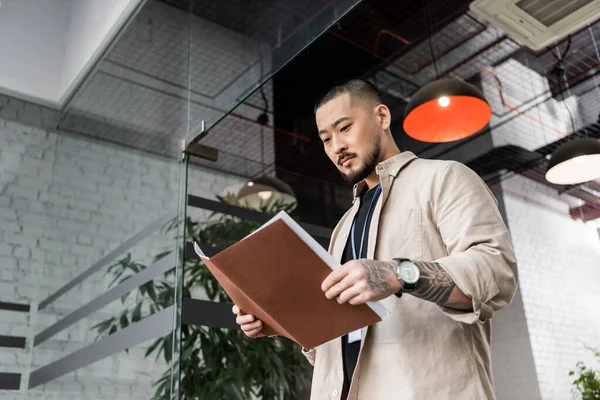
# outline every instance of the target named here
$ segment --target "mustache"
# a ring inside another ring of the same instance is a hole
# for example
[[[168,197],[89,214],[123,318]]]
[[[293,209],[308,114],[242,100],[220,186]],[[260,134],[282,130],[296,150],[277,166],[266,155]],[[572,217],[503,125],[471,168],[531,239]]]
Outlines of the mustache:
[[[338,165],[340,165],[341,166],[344,161],[349,158],[358,156],[355,154],[357,153],[343,153],[339,155],[338,160]]]

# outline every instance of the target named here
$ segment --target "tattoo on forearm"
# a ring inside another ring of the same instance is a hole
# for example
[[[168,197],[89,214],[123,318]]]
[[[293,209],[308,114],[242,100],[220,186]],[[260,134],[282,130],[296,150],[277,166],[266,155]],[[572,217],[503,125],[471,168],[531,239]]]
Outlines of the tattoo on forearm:
[[[417,297],[447,307],[462,310],[469,310],[472,306],[471,302],[461,301],[449,301],[450,297],[456,285],[449,275],[438,263],[432,262],[414,262],[420,269],[420,278],[417,284],[417,288],[412,294]]]
[[[388,263],[380,261],[372,260],[364,260],[364,264],[367,270],[367,282],[372,291],[376,293],[379,293],[390,289],[390,285],[389,283],[391,271],[389,267]]]

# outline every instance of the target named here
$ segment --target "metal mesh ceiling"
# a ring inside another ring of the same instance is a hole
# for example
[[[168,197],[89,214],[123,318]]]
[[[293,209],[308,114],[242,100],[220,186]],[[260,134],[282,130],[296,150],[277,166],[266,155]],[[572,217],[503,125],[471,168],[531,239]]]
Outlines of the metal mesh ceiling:
[[[214,164],[199,159],[198,163],[217,170],[247,177],[254,177],[273,165],[274,135],[286,135],[304,143],[312,132],[290,132],[273,125],[273,86],[271,80],[247,98],[266,74],[274,68],[272,46],[284,43],[325,10],[336,14],[336,1],[275,1],[249,2],[238,0],[222,2],[172,0],[150,0],[135,18],[78,93],[63,116],[60,128],[93,136],[152,152],[171,156],[180,150],[178,140],[187,134],[197,134],[203,120],[212,123],[227,115],[200,143],[220,149],[220,159]],[[552,129],[568,135],[571,131],[557,83],[550,78],[545,85],[529,86],[536,78],[547,78],[562,54],[568,86],[565,98],[580,96],[591,76],[600,66],[600,55],[595,43],[600,39],[600,26],[596,23],[578,32],[559,44],[560,52],[551,49],[537,53],[522,48],[498,29],[465,10],[453,9],[451,2],[434,2],[434,15],[449,15],[448,20],[438,16],[432,23],[435,31],[432,41],[440,74],[475,80],[481,84],[494,112],[493,127],[511,123],[506,120],[537,120],[531,131],[519,133],[524,136],[550,135],[546,142],[553,142],[560,137]],[[436,77],[429,50],[425,17],[419,2],[380,2],[386,7],[375,7],[376,1],[368,2],[351,21],[341,20],[342,29],[332,28],[331,34],[371,55],[374,61],[372,74],[379,88],[393,96],[407,101],[416,90]],[[600,99],[588,97],[585,105],[572,103],[577,127],[582,126],[576,115],[600,108]],[[268,104],[269,123],[264,128],[255,121],[265,107],[265,98]],[[512,141],[510,136],[504,144],[514,144],[527,151],[536,150],[537,139],[526,145]],[[507,159],[519,160],[518,153],[502,155]],[[245,104],[228,113],[232,106],[243,100]]]
[[[485,25],[474,17],[469,13],[465,13],[457,19],[444,27],[432,35],[431,41],[434,54],[437,58],[442,58],[483,33],[487,30]],[[428,41],[423,41],[417,45],[407,53],[392,63],[392,66],[412,76],[417,75],[427,67],[432,66],[433,62],[429,48]],[[443,68],[445,62],[442,60],[440,67]],[[475,45],[478,43],[471,43]]]
[[[593,181],[578,185],[557,185],[549,183],[545,177],[549,156],[565,142],[582,138],[593,138],[600,139],[600,124],[593,123],[575,132],[567,137],[556,140],[533,151],[525,149],[519,146],[511,145],[498,147],[483,155],[471,161],[467,165],[483,177],[489,185],[494,185],[514,174],[520,174],[537,182],[552,188],[559,194],[567,194],[594,206],[600,207],[600,180]]]
[[[199,0],[160,0],[161,2],[203,18],[220,26],[239,33],[259,41],[268,43],[272,45],[279,45],[283,40],[294,32],[302,23],[316,14],[323,8],[336,2],[320,0],[313,1],[279,0],[257,0],[253,1],[241,0],[215,1]]]
[[[428,40],[425,38],[386,66],[385,70],[391,74],[406,81],[413,82],[420,87],[436,78],[436,65],[441,77],[448,75],[457,77],[467,80],[479,74],[486,67],[494,65],[519,50],[520,46],[506,37],[502,31],[481,20],[470,12],[466,12],[455,20],[444,26],[431,36],[431,44],[435,58],[435,66],[432,59]],[[409,97],[415,91],[410,86],[388,79],[393,90],[400,93],[404,97]],[[386,86],[382,86],[382,90],[387,90]],[[408,90],[402,92],[401,87]]]
[[[267,48],[264,44],[200,18],[191,16],[185,11],[150,0],[135,18],[78,92],[61,119],[60,129],[79,133],[151,152],[174,157],[180,152],[180,140],[190,134],[198,133],[203,121],[210,123],[217,121],[250,89],[267,66],[260,65],[261,51]],[[221,163],[225,163],[223,170],[234,173],[237,169],[253,173],[256,167],[233,167],[237,163],[260,163],[266,153],[265,163],[273,162],[273,129],[263,128],[255,122],[266,98],[272,110],[272,85],[266,85],[261,95],[252,96],[247,112],[238,112],[233,121],[218,128],[220,133],[206,143],[224,151]],[[260,149],[260,136],[264,136],[265,152]]]
[[[201,18],[191,17],[184,11],[155,2],[149,2],[140,12],[131,26],[123,34],[107,57],[106,62],[113,63],[142,75],[146,75],[173,85],[188,89],[193,93],[211,100],[215,100],[242,77],[249,69],[259,64],[261,52],[268,53],[268,46],[262,43]]]
[[[268,74],[299,46],[305,45],[326,27],[320,24],[342,14],[354,3],[349,0],[325,1],[264,1],[260,4],[243,1],[222,2],[194,1],[167,1],[149,0],[133,19],[76,94],[63,114],[59,128],[111,141],[139,149],[172,157],[177,156],[182,138],[198,135],[202,126],[210,126],[218,121],[242,100],[247,104],[230,115],[204,143],[227,153],[216,167],[233,172],[254,170],[249,167],[234,167],[236,156],[242,162],[273,163],[273,132],[298,136],[272,126],[273,88],[270,82],[247,99],[246,98]],[[255,121],[264,108],[266,100],[271,123],[263,127]]]
[[[586,27],[571,35],[571,39],[565,39],[558,43],[553,47],[539,53],[535,53],[525,48],[514,55],[513,58],[540,74],[550,78],[550,88],[556,93],[560,91],[559,83],[551,77],[551,73],[557,63],[557,57],[564,55],[563,63],[564,67],[564,72],[567,86],[573,86],[592,75],[600,66],[600,53],[598,50],[598,43],[600,43],[600,20],[596,22]],[[506,79],[518,80],[519,76]]]

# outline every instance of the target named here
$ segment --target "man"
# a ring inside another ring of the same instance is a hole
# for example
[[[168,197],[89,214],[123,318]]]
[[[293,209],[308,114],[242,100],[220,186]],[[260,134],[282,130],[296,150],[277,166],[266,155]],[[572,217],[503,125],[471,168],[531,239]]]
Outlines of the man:
[[[458,162],[420,159],[410,152],[400,152],[392,137],[390,111],[383,103],[376,89],[367,81],[355,79],[336,86],[320,98],[315,108],[317,126],[326,153],[348,182],[354,185],[354,205],[341,220],[333,233],[329,250],[343,265],[328,276],[322,284],[324,295],[333,301],[356,305],[379,300],[390,312],[390,316],[374,325],[303,352],[314,367],[311,399],[347,398],[351,400],[410,399],[494,399],[490,356],[491,318],[494,312],[508,305],[515,293],[517,282],[516,260],[507,229],[500,216],[495,198],[481,179],[471,170]],[[237,322],[249,337],[259,337],[262,323],[234,306]]]

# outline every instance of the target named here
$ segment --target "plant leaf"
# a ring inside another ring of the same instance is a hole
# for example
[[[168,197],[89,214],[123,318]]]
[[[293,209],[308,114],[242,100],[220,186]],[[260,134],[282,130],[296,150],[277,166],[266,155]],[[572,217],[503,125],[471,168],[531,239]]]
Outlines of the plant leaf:
[[[121,315],[120,320],[120,325],[121,329],[122,329],[126,328],[129,324],[129,322],[127,316],[127,312],[125,312]]]
[[[141,302],[139,302],[136,306],[132,314],[131,319],[132,322],[138,322],[141,318],[141,311],[143,303]]]
[[[165,251],[158,254],[154,257],[153,262],[154,263],[160,260],[168,255],[172,253],[172,250],[167,250],[169,251]]]
[[[147,283],[149,284],[144,285],[146,288],[147,292],[149,296],[155,304],[157,302],[157,298],[156,293],[154,286],[154,282],[152,281],[150,282]]]
[[[168,364],[169,363],[171,362],[172,354],[172,341],[171,339],[172,335],[170,335],[169,334],[168,339],[165,340],[164,353],[165,360]]]
[[[107,330],[110,325],[112,324],[115,319],[113,316],[112,318],[108,319],[97,324],[92,327],[91,329],[96,329],[101,332]]]
[[[113,279],[109,285],[109,287],[112,287],[117,280],[123,275],[125,271],[123,270],[121,271],[115,275]]]
[[[153,342],[151,346],[146,350],[145,355],[145,357],[148,357],[151,353],[155,351],[155,350],[164,340],[164,338],[160,338]]]

